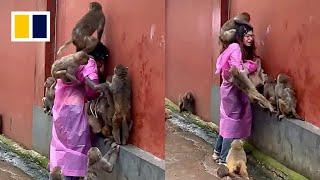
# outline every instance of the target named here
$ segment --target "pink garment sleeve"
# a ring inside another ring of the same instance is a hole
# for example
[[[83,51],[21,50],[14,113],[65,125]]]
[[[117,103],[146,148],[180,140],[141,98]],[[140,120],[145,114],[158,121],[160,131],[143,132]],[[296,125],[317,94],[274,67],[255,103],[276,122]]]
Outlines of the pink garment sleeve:
[[[87,64],[83,67],[81,75],[82,76],[81,79],[83,83],[86,80],[83,78],[88,77],[93,81],[93,82],[97,84],[99,83],[98,72],[96,63],[94,59],[90,58]],[[86,85],[85,86],[85,90],[87,98],[90,99],[95,97],[99,94]]]
[[[242,70],[243,70],[243,65],[242,54],[240,48],[241,47],[234,49],[230,55],[230,58],[229,63],[230,67],[235,66],[237,69]]]

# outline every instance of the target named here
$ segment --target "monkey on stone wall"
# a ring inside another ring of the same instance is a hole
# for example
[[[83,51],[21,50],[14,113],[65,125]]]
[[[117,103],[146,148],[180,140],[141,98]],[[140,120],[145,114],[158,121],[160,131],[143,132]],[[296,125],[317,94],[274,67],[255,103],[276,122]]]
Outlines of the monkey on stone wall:
[[[109,89],[109,84],[111,84],[107,81],[104,83],[95,85],[87,76],[85,79],[87,85],[94,90],[101,93],[99,98],[95,100],[92,101],[92,104],[94,104],[94,107],[92,108],[96,114],[97,118],[102,119],[103,121],[102,129],[101,130],[102,134],[106,137],[105,141],[108,141],[112,139],[110,136],[113,134],[111,134],[112,126],[112,119],[114,115],[115,111],[113,98],[112,93]]]
[[[102,7],[100,3],[96,2],[91,2],[89,5],[89,11],[79,20],[75,26],[72,31],[72,37],[70,40],[60,47],[57,53],[59,55],[62,50],[68,45],[72,43],[76,46],[76,51],[78,51],[82,50],[87,53],[91,52],[101,40],[102,35],[104,30],[105,22],[105,16],[102,10]],[[96,30],[97,32],[97,38],[93,37],[92,35]]]
[[[184,111],[191,112],[189,113],[195,114],[195,101],[194,97],[191,92],[186,92],[183,96],[179,96],[179,107],[180,113]]]
[[[56,80],[52,77],[48,77],[46,80],[45,85],[44,83],[45,89],[45,97],[42,98],[43,105],[44,109],[44,112],[50,115],[52,115],[52,109],[54,101],[55,94],[55,90]]]
[[[112,172],[114,165],[116,162],[118,157],[119,151],[119,145],[112,143],[110,149],[103,157],[100,151],[97,147],[91,147],[88,152],[88,167],[86,179],[89,180],[98,180],[98,173],[99,171]]]
[[[269,100],[272,105],[276,107],[277,103],[276,102],[276,96],[275,91],[276,81],[270,77],[267,77],[266,81],[264,85],[263,95]]]
[[[257,101],[259,105],[265,108],[269,109],[270,112],[274,112],[274,109],[272,105],[263,95],[258,92],[256,88],[253,84],[248,77],[247,72],[243,71],[239,71],[236,67],[231,67],[230,70],[231,76],[229,80],[230,81],[237,87],[242,91],[247,94],[251,102],[255,100]]]
[[[281,97],[279,97],[278,102],[280,116],[279,114],[279,120],[280,120],[285,117],[294,118],[304,121],[304,119],[299,116],[296,111],[296,107],[297,101],[296,99],[294,90],[290,88],[285,88],[282,93]]]
[[[76,84],[80,84],[82,83],[78,80],[77,79],[75,75],[80,65],[85,65],[88,63],[89,57],[85,52],[81,51],[65,56],[59,59],[54,62],[51,68],[51,72],[52,76],[55,80],[60,79],[64,81],[66,83],[71,82],[75,82]]]

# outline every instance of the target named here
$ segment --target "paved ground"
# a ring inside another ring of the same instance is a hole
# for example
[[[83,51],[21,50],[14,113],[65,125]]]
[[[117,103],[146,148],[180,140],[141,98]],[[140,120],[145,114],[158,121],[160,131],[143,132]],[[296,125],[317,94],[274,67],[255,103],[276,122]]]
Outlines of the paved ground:
[[[14,166],[6,162],[0,160],[0,180],[31,180],[31,177],[26,174],[21,170]]]
[[[215,176],[217,167],[218,167],[211,158],[212,150],[211,146],[198,137],[188,132],[183,131],[178,127],[167,121],[166,126],[166,144],[165,148],[166,152],[166,180],[186,180],[184,179],[193,180],[211,180],[220,179]]]

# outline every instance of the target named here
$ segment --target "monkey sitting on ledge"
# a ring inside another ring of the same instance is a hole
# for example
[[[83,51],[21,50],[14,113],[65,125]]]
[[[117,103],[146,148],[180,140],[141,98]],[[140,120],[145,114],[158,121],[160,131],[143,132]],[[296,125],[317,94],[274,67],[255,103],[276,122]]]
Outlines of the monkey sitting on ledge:
[[[280,73],[277,78],[277,83],[275,86],[276,101],[277,105],[278,115],[278,119],[280,120],[285,117],[292,117],[300,120],[304,120],[296,113],[296,106],[297,102],[293,88],[293,87],[290,81],[290,77],[286,74]]]
[[[51,71],[52,76],[55,80],[60,79],[64,81],[65,83],[74,82],[77,84],[81,84],[81,82],[76,78],[75,74],[78,69],[79,66],[81,65],[85,65],[88,63],[89,57],[85,52],[81,51],[63,57],[62,58],[55,61],[52,66]]]

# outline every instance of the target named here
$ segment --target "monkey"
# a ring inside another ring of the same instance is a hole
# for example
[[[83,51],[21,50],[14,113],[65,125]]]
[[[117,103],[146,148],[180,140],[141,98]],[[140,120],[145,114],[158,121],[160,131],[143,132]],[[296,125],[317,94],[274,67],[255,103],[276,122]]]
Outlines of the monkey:
[[[45,84],[44,82],[45,90],[45,97],[42,98],[43,106],[45,114],[46,113],[50,115],[52,115],[52,109],[54,101],[55,94],[55,90],[56,80],[52,77],[48,77],[46,80]]]
[[[182,97],[180,94],[179,99],[179,111],[180,113],[184,111],[191,112],[189,113],[195,114],[195,101],[194,97],[191,92],[186,92]]]
[[[288,88],[293,89],[292,85],[290,81],[290,77],[287,75],[283,73],[279,73],[277,77],[277,82],[275,86],[276,103],[276,106],[278,113],[277,112],[278,120],[281,120],[282,118],[283,117],[282,115],[280,119],[280,113],[281,113],[279,105],[279,99],[281,99],[284,94],[284,89]],[[282,103],[283,105],[283,100]]]
[[[257,66],[257,70],[253,73],[248,74],[248,77],[253,84],[256,88],[258,91],[258,92],[262,93],[263,91],[263,87],[266,81],[267,75],[268,74],[265,74],[263,69],[261,65],[261,61],[260,58],[256,58],[255,61],[256,62],[258,67]]]
[[[243,12],[224,23],[222,27],[221,27],[219,39],[224,44],[229,44],[235,41],[235,37],[236,29],[237,24],[246,24],[250,26],[252,26],[248,23],[250,22],[250,17],[249,13],[245,12]]]
[[[256,90],[256,88],[250,80],[247,75],[247,72],[243,71],[239,71],[236,67],[232,66],[230,69],[230,73],[231,75],[229,81],[231,82],[242,91],[246,94],[247,94],[251,102],[252,102],[255,100],[257,100],[259,105],[263,107],[269,109],[270,112],[274,112],[274,109],[271,103],[261,94]]]
[[[242,142],[238,139],[236,139],[231,143],[231,147],[226,158],[227,168],[229,169],[229,173],[232,174],[237,174],[244,178],[249,179],[248,173],[247,170],[247,165],[246,167],[247,160],[245,152],[243,148]]]
[[[113,117],[112,120],[112,133],[115,141],[119,144],[125,145],[126,144],[129,137],[129,133],[131,130],[133,123],[131,119],[131,84],[128,75],[128,67],[123,66],[122,64],[119,64],[115,66],[114,71],[114,76],[113,74],[112,79],[111,83],[108,83],[113,96],[115,112]]]
[[[218,170],[217,168],[217,173],[218,177],[223,178],[227,176],[231,178],[229,179],[236,180],[240,180],[245,179],[236,174],[232,173],[230,173],[228,167],[224,165],[219,165]]]
[[[267,99],[268,99],[273,106],[276,106],[276,96],[275,92],[276,80],[272,79],[269,77],[267,77],[264,86],[263,94],[266,98]]]
[[[75,75],[77,70],[80,65],[85,65],[88,63],[89,57],[85,52],[81,51],[63,57],[62,58],[55,61],[52,66],[51,71],[52,76],[55,80],[60,79],[67,83],[71,81],[71,82],[75,82],[76,84],[80,84],[82,83],[78,80],[77,79]]]
[[[85,77],[85,81],[88,86],[94,90],[98,92],[100,92],[100,97],[94,101],[92,102],[96,104],[95,108],[97,117],[98,118],[103,120],[103,126],[101,130],[102,134],[106,137],[105,142],[111,140],[112,138],[110,137],[111,133],[110,132],[112,128],[112,119],[114,115],[115,111],[113,97],[109,87],[110,82],[106,81],[105,83],[99,84],[97,85],[93,82],[87,77]]]
[[[278,99],[279,109],[279,113],[280,111],[281,115],[279,115],[279,120],[280,120],[285,117],[291,117],[304,121],[304,119],[299,116],[296,111],[296,105],[297,101],[295,97],[295,93],[293,89],[289,88],[285,88],[282,93],[282,96]]]
[[[81,50],[82,50],[87,53],[91,52],[101,40],[102,35],[104,30],[105,22],[105,16],[102,10],[102,7],[100,3],[96,2],[91,2],[89,5],[89,10],[76,24],[72,31],[71,39],[62,45],[59,49],[57,53],[58,56],[64,48],[68,45],[72,43],[76,46],[76,50],[77,52]],[[97,38],[93,37],[92,38],[92,34],[96,31],[97,31]]]
[[[56,166],[56,168],[55,166],[50,174],[50,180],[63,180],[63,177],[61,171],[61,167],[60,166]]]
[[[88,123],[91,128],[92,132],[95,134],[101,133],[102,129],[102,123],[101,123],[99,118],[95,116],[95,111],[93,110],[95,103],[94,101],[89,101],[87,104],[87,108],[86,106],[88,118]]]
[[[88,152],[87,154],[88,156],[88,161],[87,166],[88,166],[86,179],[89,180],[99,180],[97,179],[98,171],[100,170],[108,172],[112,172],[114,165],[116,162],[118,157],[119,149],[119,145],[112,143],[109,151],[103,156],[102,155],[100,151],[97,147],[91,147]]]

